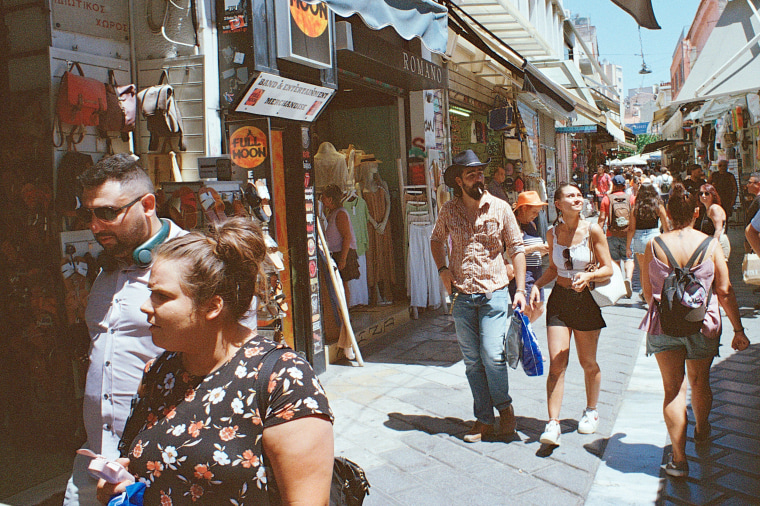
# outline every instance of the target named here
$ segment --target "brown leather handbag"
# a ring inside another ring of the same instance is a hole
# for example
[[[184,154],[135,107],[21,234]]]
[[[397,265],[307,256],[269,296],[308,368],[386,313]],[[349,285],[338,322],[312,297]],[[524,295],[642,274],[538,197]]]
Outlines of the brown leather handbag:
[[[128,132],[133,131],[135,127],[135,122],[137,109],[136,98],[137,90],[135,84],[130,84],[123,86],[119,86],[116,81],[114,71],[109,69],[109,81],[104,84],[106,92],[106,109],[100,112],[100,118],[98,127],[98,131],[101,137],[107,137],[108,132],[120,132],[123,140],[128,140]]]

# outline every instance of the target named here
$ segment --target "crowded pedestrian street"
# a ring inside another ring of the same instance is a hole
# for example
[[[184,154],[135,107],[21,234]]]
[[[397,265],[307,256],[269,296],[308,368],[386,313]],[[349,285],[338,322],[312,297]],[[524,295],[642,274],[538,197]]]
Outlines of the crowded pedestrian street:
[[[760,505],[760,11],[760,0],[250,0],[103,0],[0,1],[0,177],[0,336],[0,506],[241,506],[678,505]]]
[[[583,436],[575,431],[585,404],[583,376],[572,346],[561,419],[562,445],[552,448],[537,442],[546,421],[545,376],[527,377],[520,368],[509,371],[509,382],[517,419],[517,437],[510,441],[498,440],[467,444],[461,439],[472,423],[472,399],[451,317],[439,310],[430,312],[363,348],[365,367],[353,367],[347,362],[332,365],[321,378],[335,415],[335,454],[361,463],[372,486],[365,505],[484,505],[756,504],[760,498],[760,354],[758,315],[760,296],[741,281],[741,254],[732,256],[729,267],[744,324],[753,343],[746,351],[735,352],[727,345],[730,323],[724,331],[720,355],[713,363],[711,374],[714,402],[710,418],[714,432],[709,445],[694,446],[691,410],[687,451],[691,472],[688,479],[668,478],[659,468],[666,461],[669,443],[662,412],[663,384],[654,357],[645,357],[645,333],[637,328],[646,311],[636,295],[603,310],[607,326],[600,335],[598,358],[602,373],[598,433]],[[543,317],[532,324],[545,354],[546,331]],[[733,228],[728,231],[733,248],[740,252],[744,230]]]

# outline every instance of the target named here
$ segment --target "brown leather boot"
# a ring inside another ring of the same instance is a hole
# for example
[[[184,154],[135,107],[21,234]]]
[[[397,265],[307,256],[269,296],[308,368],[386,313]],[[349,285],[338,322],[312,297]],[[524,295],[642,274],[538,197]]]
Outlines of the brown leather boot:
[[[492,435],[494,431],[493,425],[488,425],[476,420],[471,429],[464,435],[463,440],[469,443],[479,442],[482,440],[486,439]]]
[[[499,411],[500,417],[500,427],[499,434],[502,436],[509,436],[514,434],[516,430],[516,419],[513,406],[511,404],[506,408]]]

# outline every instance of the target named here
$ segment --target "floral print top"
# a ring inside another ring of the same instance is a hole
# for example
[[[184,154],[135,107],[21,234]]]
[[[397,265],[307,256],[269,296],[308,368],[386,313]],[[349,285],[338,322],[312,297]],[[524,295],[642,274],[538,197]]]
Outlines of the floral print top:
[[[180,353],[164,352],[144,375],[140,396],[136,398],[120,446],[121,455],[130,459],[129,470],[146,485],[144,504],[165,506],[185,504],[242,505],[267,504],[267,472],[262,461],[262,435],[265,428],[310,415],[322,415],[334,420],[326,396],[310,365],[297,354],[286,347],[256,336],[241,347],[229,362],[205,377],[194,376],[184,371]],[[284,349],[276,363],[268,383],[268,407],[264,417],[260,416],[255,383],[264,353],[276,347]]]

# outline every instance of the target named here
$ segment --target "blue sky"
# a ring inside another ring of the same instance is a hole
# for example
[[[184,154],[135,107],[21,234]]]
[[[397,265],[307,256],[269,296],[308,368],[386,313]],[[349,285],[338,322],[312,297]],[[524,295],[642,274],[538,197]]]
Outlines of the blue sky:
[[[652,3],[656,19],[662,28],[658,30],[640,29],[644,52],[644,58],[652,73],[645,75],[638,74],[642,62],[636,21],[632,17],[609,0],[564,0],[563,6],[572,13],[590,18],[591,24],[597,26],[597,35],[600,57],[623,67],[625,91],[642,86],[649,86],[670,81],[669,70],[676,44],[682,31],[687,32],[699,4],[699,0],[653,0]]]

